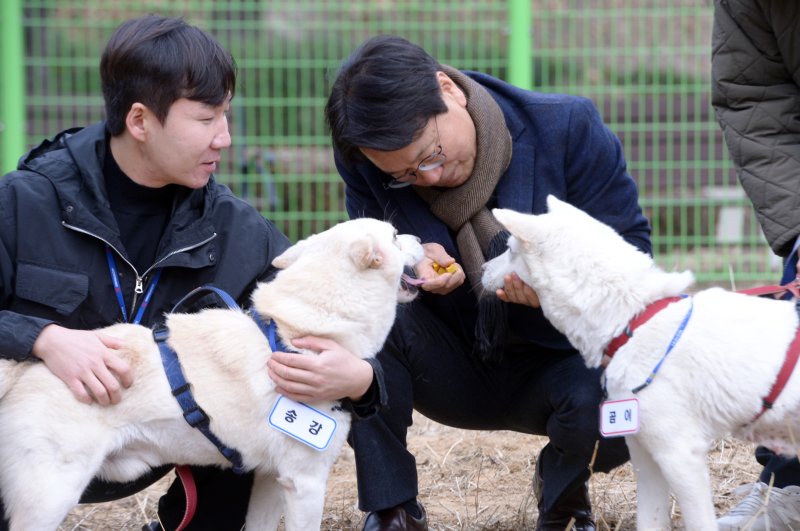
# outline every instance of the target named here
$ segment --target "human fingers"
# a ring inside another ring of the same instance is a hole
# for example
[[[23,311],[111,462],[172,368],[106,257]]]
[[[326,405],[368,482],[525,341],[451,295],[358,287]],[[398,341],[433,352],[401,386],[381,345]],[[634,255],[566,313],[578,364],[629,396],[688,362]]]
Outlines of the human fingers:
[[[105,406],[119,403],[121,399],[121,391],[122,387],[120,382],[117,378],[115,374],[110,371],[105,365],[95,372],[94,379],[90,379],[91,384],[90,391],[98,403]]]
[[[452,263],[446,268],[440,267],[441,272],[437,273],[435,279],[429,280],[421,288],[432,293],[445,295],[451,292],[465,282],[466,276],[462,267],[456,263]]]
[[[539,301],[538,296],[534,290],[526,284],[514,273],[504,277],[504,285],[502,289],[497,292],[499,297],[506,302],[510,302],[535,307],[539,307]]]
[[[124,348],[124,341],[120,338],[99,332],[95,333],[96,336],[106,348],[115,350],[119,350]]]
[[[294,347],[302,349],[311,350],[317,352],[321,352],[324,350],[330,350],[339,346],[336,342],[330,339],[310,335],[293,339],[291,342]]]
[[[80,402],[88,405],[94,401],[93,396],[89,392],[83,382],[77,378],[69,379],[63,380],[76,399]]]
[[[306,366],[306,359],[311,359],[311,356],[304,356],[296,354],[282,353],[274,353],[267,363],[268,375],[277,385],[284,386],[294,383],[308,383],[313,375],[313,372],[309,371]]]
[[[133,372],[129,363],[124,359],[112,351],[109,351],[109,353],[105,359],[105,364],[109,371],[111,371],[123,388],[129,388],[133,383]]]
[[[447,253],[441,244],[434,242],[423,243],[422,245],[425,257],[440,264],[448,265],[454,261],[452,257]]]

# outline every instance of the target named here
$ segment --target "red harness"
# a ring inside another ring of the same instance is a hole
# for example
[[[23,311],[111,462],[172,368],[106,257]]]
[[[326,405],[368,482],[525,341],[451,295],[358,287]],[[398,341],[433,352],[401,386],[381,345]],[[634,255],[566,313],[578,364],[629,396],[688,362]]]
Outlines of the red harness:
[[[644,324],[660,311],[673,302],[679,301],[683,297],[670,297],[655,301],[645,308],[642,312],[638,314],[630,321],[621,334],[616,337],[609,343],[604,352],[605,356],[612,358],[615,353],[632,337],[635,330]]]
[[[798,328],[795,337],[788,348],[783,364],[769,393],[762,400],[762,408],[750,422],[753,422],[760,418],[767,410],[771,408],[787,383],[800,357],[800,328]],[[622,333],[613,339],[605,349],[604,354],[610,358],[632,337],[634,331],[671,303],[682,299],[682,297],[670,297],[653,302],[631,320]],[[791,293],[795,299],[800,299],[800,280],[796,280],[785,285],[773,285],[753,288],[739,291],[739,293],[758,296],[772,295],[778,298],[787,292]]]

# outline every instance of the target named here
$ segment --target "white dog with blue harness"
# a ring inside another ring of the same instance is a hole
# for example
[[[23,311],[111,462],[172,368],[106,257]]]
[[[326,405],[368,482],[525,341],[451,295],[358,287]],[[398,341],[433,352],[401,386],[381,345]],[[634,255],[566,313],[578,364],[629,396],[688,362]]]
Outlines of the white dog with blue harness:
[[[134,383],[115,406],[78,403],[67,387],[42,364],[0,360],[0,485],[12,531],[55,530],[95,476],[114,482],[129,482],[155,467],[166,464],[212,465],[255,473],[246,523],[247,530],[276,529],[283,514],[286,530],[303,531],[320,528],[328,473],[348,435],[351,417],[337,402],[299,404],[277,394],[265,367],[273,349],[257,321],[273,324],[273,337],[289,346],[294,338],[311,335],[332,339],[361,359],[373,357],[382,346],[395,319],[397,303],[412,301],[416,294],[403,270],[422,259],[423,250],[415,236],[399,235],[389,223],[367,218],[344,222],[295,244],[272,262],[281,270],[272,281],[259,284],[251,296],[257,320],[238,308],[213,308],[192,314],[170,313],[163,330],[153,330],[136,324],[119,324],[103,329],[103,333],[123,339],[126,346],[121,352],[133,369]]]

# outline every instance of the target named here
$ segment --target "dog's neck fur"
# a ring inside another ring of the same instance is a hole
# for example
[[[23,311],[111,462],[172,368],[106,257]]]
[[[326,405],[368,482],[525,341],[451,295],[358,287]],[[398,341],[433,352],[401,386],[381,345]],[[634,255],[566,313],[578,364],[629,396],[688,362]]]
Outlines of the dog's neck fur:
[[[581,353],[588,367],[596,367],[601,364],[604,350],[611,340],[624,331],[629,322],[649,305],[657,300],[682,294],[692,282],[692,278],[681,273],[667,273],[652,264],[650,268],[642,272],[635,278],[628,278],[622,290],[608,285],[608,290],[593,286],[587,280],[583,286],[578,286],[567,295],[551,285],[542,285],[537,289],[544,314],[557,329],[562,332]],[[579,298],[582,302],[573,304],[571,301]],[[559,304],[553,303],[558,298]]]
[[[509,264],[527,284],[536,291],[545,316],[581,353],[588,367],[597,367],[601,363],[604,349],[612,339],[621,333],[632,318],[656,300],[682,294],[694,280],[691,272],[669,273],[661,270],[648,255],[626,241],[610,227],[578,209],[551,196],[548,200],[548,214],[530,215],[500,209],[493,212],[514,237],[517,252],[508,254]]]
[[[259,284],[252,296],[254,307],[264,319],[275,320],[278,335],[288,348],[292,349],[291,341],[296,338],[311,335],[331,339],[357,356],[363,358],[374,356],[380,348],[395,319],[397,300],[397,287],[385,281],[371,282],[365,289],[358,306],[345,306],[340,302],[349,298],[338,297],[331,293],[330,279],[324,278],[312,279],[306,274],[295,274],[302,267],[293,265],[279,273],[275,279],[267,283]],[[275,302],[291,297],[293,304],[279,304]],[[324,300],[319,299],[319,293],[330,293],[330,297]],[[340,288],[347,289],[348,285]]]

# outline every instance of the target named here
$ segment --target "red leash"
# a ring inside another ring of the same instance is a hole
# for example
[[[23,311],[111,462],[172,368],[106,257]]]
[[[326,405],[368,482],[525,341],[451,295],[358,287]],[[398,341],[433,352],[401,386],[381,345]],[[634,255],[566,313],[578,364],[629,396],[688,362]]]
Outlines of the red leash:
[[[183,484],[186,501],[186,509],[182,520],[175,531],[181,531],[187,527],[191,521],[195,513],[197,505],[197,494],[196,487],[191,470],[188,465],[179,465],[175,467],[176,473]]]
[[[784,285],[773,285],[757,287],[738,291],[740,293],[757,296],[772,295],[776,298],[778,298],[788,292],[790,292],[795,299],[800,299],[800,279],[795,279],[795,280]]]
[[[767,410],[771,409],[774,403],[782,391],[789,379],[800,357],[800,327],[793,340],[788,348],[784,361],[774,384],[767,396],[762,399],[762,408],[754,417],[751,421],[751,423],[759,419]],[[800,299],[800,279],[797,279],[784,285],[778,286],[768,286],[743,290],[740,292],[752,295],[772,295],[776,298],[783,296],[786,292],[790,292],[795,300]]]

